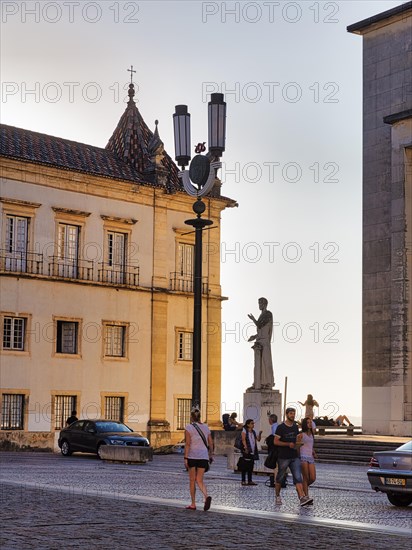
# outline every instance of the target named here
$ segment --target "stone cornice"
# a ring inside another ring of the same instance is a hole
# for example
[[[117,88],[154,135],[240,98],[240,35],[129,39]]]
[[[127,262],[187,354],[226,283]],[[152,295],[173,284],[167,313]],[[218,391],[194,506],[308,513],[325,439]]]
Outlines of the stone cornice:
[[[401,121],[412,118],[412,109],[408,109],[408,110],[403,111],[386,116],[383,118],[383,122],[387,124],[394,124]]]
[[[72,209],[57,207],[52,207],[52,210],[57,213],[64,214],[75,215],[73,216],[87,217],[91,215],[91,212],[86,212]]]
[[[22,206],[32,208],[39,208],[41,205],[41,203],[35,203],[33,202],[16,199],[3,197],[0,197],[0,202],[7,204],[15,205],[18,206]]]
[[[112,216],[104,215],[99,216],[104,220],[106,221],[119,223],[128,225],[132,225],[136,224],[138,220],[131,218],[124,218]]]

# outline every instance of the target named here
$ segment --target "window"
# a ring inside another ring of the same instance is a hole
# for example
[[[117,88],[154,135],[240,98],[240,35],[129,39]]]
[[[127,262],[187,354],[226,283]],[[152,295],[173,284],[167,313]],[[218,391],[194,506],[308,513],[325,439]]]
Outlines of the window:
[[[79,322],[57,321],[57,334],[56,349],[56,353],[77,354],[78,352],[78,328]]]
[[[105,356],[116,357],[125,357],[125,346],[126,326],[116,325],[111,325],[107,324],[105,327],[105,350],[104,352]]]
[[[104,418],[108,420],[115,420],[123,422],[124,416],[124,397],[110,396],[112,397],[105,397],[104,406]]]
[[[192,361],[193,339],[193,333],[186,331],[177,331],[177,357],[179,361]]]
[[[24,426],[24,394],[3,394],[2,407],[2,411],[1,430],[23,430]]]
[[[25,336],[26,320],[25,318],[17,317],[5,316],[3,320],[3,349],[8,350],[24,351]]]
[[[8,215],[6,224],[6,248],[8,253],[17,252],[26,252],[27,247],[28,225],[28,218],[10,215]]]
[[[194,268],[194,245],[190,244],[182,243],[178,243],[178,249],[177,270],[178,274],[182,277],[192,280],[193,276]]]
[[[110,231],[107,233],[108,241],[108,266],[115,267],[121,269],[123,269],[125,265],[126,237],[126,234],[117,232]]]
[[[186,425],[190,423],[191,403],[191,399],[183,398],[177,398],[177,430],[185,430]]]
[[[59,223],[58,228],[57,254],[58,266],[58,275],[64,277],[77,278],[79,240],[80,226]]]
[[[170,286],[171,290],[183,292],[193,292],[194,259],[194,245],[189,243],[177,242],[176,245],[176,272],[171,273]]]
[[[28,226],[29,220],[28,218],[12,215],[7,215],[6,220],[6,232],[5,253],[6,251],[5,264],[6,270],[25,272],[26,270],[28,235]]]
[[[71,416],[71,412],[76,409],[76,396],[64,395],[55,395],[54,398],[54,416],[55,414],[54,426],[55,430],[59,430],[63,429],[66,425],[66,420]]]
[[[107,245],[106,264],[103,264],[103,281],[115,284],[125,284],[126,280],[125,274],[126,266],[126,253],[127,235],[124,233],[112,231],[107,231]]]
[[[76,261],[78,256],[78,247],[79,227],[74,225],[64,224],[60,223],[58,227],[58,258],[67,260]]]

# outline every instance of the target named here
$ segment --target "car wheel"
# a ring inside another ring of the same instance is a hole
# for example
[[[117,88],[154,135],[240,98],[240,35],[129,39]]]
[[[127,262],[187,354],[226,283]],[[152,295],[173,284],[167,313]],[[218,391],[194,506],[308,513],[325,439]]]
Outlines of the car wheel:
[[[387,494],[387,499],[388,497],[389,502],[395,506],[401,507],[405,507],[409,506],[412,502],[412,496],[408,495],[401,495]]]
[[[100,460],[101,458],[102,460],[101,451],[101,447],[105,445],[105,443],[100,443],[97,448],[97,454]]]
[[[72,451],[69,443],[67,443],[69,442],[65,440],[62,442],[61,449],[61,454],[66,457],[71,455],[72,453]]]

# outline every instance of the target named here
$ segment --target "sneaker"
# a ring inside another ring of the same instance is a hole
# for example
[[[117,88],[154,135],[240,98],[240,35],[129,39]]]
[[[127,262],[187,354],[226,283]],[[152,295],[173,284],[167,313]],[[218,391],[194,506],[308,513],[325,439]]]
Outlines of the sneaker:
[[[249,484],[247,485],[251,486],[255,486],[258,484],[252,481],[251,481],[247,483]]]
[[[275,500],[275,504],[278,505],[282,505],[282,500],[280,496],[276,496]]]
[[[300,504],[301,506],[305,506],[313,503],[313,498],[312,498],[308,496],[304,496],[300,498]]]

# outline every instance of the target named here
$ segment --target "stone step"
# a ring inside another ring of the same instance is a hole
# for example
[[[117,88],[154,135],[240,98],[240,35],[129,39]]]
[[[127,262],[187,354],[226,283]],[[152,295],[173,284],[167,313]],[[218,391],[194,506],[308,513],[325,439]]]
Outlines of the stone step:
[[[401,445],[398,443],[385,442],[362,440],[347,440],[331,439],[325,440],[320,438],[316,438],[315,443],[315,447],[319,462],[347,463],[360,464],[368,464],[374,452],[379,451],[393,450]]]

